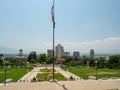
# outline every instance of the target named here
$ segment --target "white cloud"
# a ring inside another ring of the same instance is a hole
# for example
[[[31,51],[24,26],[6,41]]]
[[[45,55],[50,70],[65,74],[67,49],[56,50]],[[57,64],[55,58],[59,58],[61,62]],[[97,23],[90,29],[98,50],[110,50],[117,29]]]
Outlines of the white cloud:
[[[108,37],[110,38],[106,38],[102,40],[97,40],[90,42],[86,42],[74,43],[76,42],[72,43],[74,42],[69,42],[63,43],[63,45],[65,49],[65,50],[69,51],[73,51],[71,52],[76,51],[80,51],[82,53],[89,53],[90,49],[94,49],[96,53],[120,53],[120,37]]]
[[[91,41],[87,42],[89,41],[81,42],[68,42],[60,43],[63,47],[64,45],[64,50],[67,51],[71,52],[72,53],[74,51],[78,51],[82,54],[85,53],[89,53],[90,51],[90,49],[94,49],[95,53],[120,53],[120,37],[111,37],[107,38],[104,38],[106,39],[92,41],[90,42]],[[25,51],[24,52],[30,53],[29,52],[33,51],[37,51],[37,53],[46,53],[47,51],[47,49],[52,49],[52,41],[51,43],[47,42],[41,42],[43,43],[38,43],[30,45],[32,44],[23,45],[21,46],[22,45],[15,46],[15,45],[11,47],[7,46],[10,48],[13,48],[19,51],[20,47],[21,48]],[[59,43],[55,42],[55,46],[56,45]]]
[[[64,45],[64,50],[67,51],[71,52],[76,51],[80,51],[82,53],[89,53],[90,49],[94,49],[95,53],[120,53],[120,37],[109,37],[107,38],[106,38],[102,40],[97,40],[89,42],[88,41],[82,42],[68,42],[60,43],[63,47]],[[42,42],[44,43],[41,43],[35,47],[34,48],[33,50],[37,50],[35,51],[40,52],[44,53],[42,52],[47,52],[47,49],[52,49],[52,43],[46,42]],[[55,43],[55,45],[57,44],[59,43]],[[28,49],[29,51],[31,50],[29,49]]]

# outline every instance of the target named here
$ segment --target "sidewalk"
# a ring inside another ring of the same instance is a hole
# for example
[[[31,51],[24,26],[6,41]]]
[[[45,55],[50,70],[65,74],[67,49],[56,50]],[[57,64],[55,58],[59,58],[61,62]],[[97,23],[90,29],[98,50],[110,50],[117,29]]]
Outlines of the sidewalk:
[[[19,81],[18,79],[19,84],[21,82],[29,82],[35,77],[36,77],[40,70],[40,69],[47,68],[45,67],[35,67],[32,71],[23,76]],[[68,79],[72,76],[74,79],[75,80],[80,80],[80,77],[77,76],[67,71],[65,71],[59,67],[55,67],[56,71],[61,73],[62,74]],[[51,67],[46,67],[49,68],[53,68]]]
[[[41,82],[25,83],[12,83],[8,85],[4,86],[0,86],[0,90],[120,90],[120,80],[105,80],[101,81],[91,80],[78,80],[76,81],[66,81],[50,82]]]
[[[65,71],[59,67],[55,67],[55,69],[63,75],[68,79],[72,76],[74,79],[75,80],[81,80],[81,78],[76,75],[71,73],[67,71]]]
[[[35,77],[36,77],[40,69],[44,67],[35,67],[32,71],[23,76],[20,80],[17,81],[20,82],[29,82]]]

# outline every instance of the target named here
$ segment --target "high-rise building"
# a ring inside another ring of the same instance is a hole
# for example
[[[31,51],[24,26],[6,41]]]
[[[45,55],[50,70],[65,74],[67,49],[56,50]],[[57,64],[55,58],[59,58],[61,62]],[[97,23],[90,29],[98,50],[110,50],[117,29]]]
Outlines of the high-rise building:
[[[73,51],[73,56],[75,61],[79,59],[80,59],[80,52],[76,51],[74,53]]]
[[[55,48],[55,56],[58,58],[62,58],[60,57],[64,56],[64,50],[63,46],[60,45],[62,44],[58,44]]]
[[[90,52],[90,58],[93,59],[94,59],[94,49],[91,49]]]
[[[51,49],[47,50],[47,56],[52,56],[53,54],[53,50],[49,50]]]
[[[70,52],[64,52],[64,56],[70,56]]]

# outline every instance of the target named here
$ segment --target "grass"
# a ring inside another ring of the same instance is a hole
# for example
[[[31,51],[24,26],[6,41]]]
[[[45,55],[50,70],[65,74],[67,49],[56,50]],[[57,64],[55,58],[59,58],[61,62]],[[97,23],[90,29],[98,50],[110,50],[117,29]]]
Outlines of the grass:
[[[96,76],[96,69],[94,68],[64,68],[62,69],[67,70],[72,73],[84,79],[88,79],[88,76]],[[103,78],[108,78],[115,77],[119,77],[120,79],[120,70],[106,69],[97,69],[97,75],[98,79]]]
[[[11,78],[12,78],[14,83],[15,82],[18,80],[28,72],[32,70],[33,69],[27,68],[25,73],[25,68],[10,68],[8,69],[7,70],[6,75],[6,79]],[[5,76],[4,69],[0,69],[0,83],[1,83],[6,80],[4,80],[5,78]]]
[[[50,69],[46,68],[44,69],[40,69],[41,72],[52,72],[53,70],[54,69]],[[57,72],[56,71],[56,70],[53,71]]]
[[[37,76],[38,80],[41,81],[47,81],[51,80],[53,76],[52,73],[52,72],[54,70],[50,69],[45,68],[47,69],[43,69],[39,70],[43,73],[39,73]],[[65,80],[65,78],[61,73],[57,73],[55,69],[55,79],[60,80],[58,81]]]

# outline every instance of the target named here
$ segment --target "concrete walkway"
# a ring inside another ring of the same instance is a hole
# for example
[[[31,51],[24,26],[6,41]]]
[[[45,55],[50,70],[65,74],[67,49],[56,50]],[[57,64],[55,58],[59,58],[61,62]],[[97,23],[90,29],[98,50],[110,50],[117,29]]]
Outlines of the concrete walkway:
[[[29,82],[35,77],[36,77],[40,69],[44,68],[42,67],[35,67],[32,71],[23,76],[20,80],[17,81],[20,82]]]
[[[67,71],[65,71],[59,67],[55,67],[55,69],[63,75],[68,79],[72,76],[74,80],[81,80],[81,78],[76,75],[71,73]]]
[[[11,83],[8,85],[4,86],[0,86],[0,90],[120,90],[120,80],[105,80],[101,81],[91,80],[78,80],[76,81],[67,81],[51,82],[42,82],[26,83]]]
[[[51,67],[34,67],[34,69],[30,72],[25,75],[19,80],[18,81],[19,83],[24,82],[29,82],[35,77],[36,77],[40,70],[40,69],[49,68],[53,68]],[[55,69],[56,71],[61,73],[62,74],[68,79],[72,76],[74,80],[80,80],[80,77],[77,76],[67,71],[65,71],[59,67],[55,67]]]

